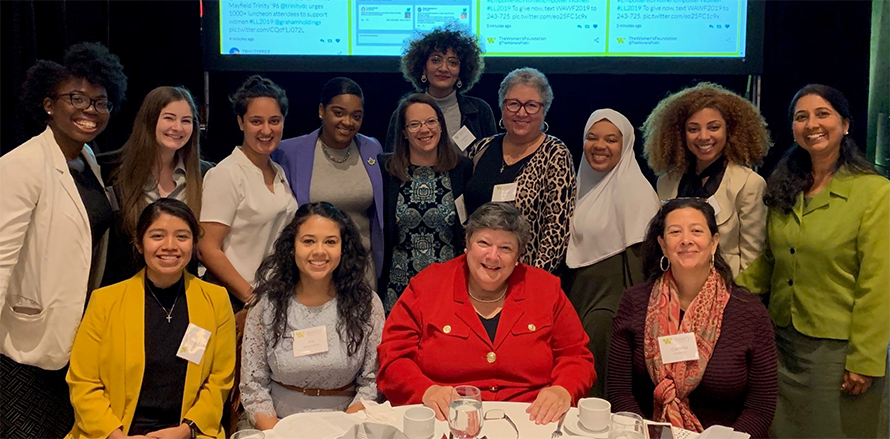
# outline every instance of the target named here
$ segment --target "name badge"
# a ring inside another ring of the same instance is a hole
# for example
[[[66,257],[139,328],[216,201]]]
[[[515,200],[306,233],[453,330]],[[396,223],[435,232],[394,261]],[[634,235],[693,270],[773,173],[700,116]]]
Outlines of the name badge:
[[[467,217],[465,203],[463,193],[454,201],[456,210],[459,220],[460,225],[466,222]]]
[[[460,128],[452,137],[452,139],[461,151],[465,151],[465,149],[475,141],[476,137],[465,125]]]
[[[663,365],[684,361],[699,360],[699,354],[694,333],[682,333],[673,335],[658,337],[658,341]]]
[[[294,331],[293,334],[294,341],[293,346],[293,353],[294,357],[298,357],[326,352],[328,351],[328,345],[325,326],[318,326],[316,327]]]
[[[715,215],[715,216],[720,213],[721,209],[719,204],[716,199],[712,196],[707,199],[707,203],[714,209]]]
[[[200,364],[201,359],[211,336],[211,332],[190,322],[179,348],[176,356],[187,360],[195,364]]]
[[[492,198],[491,202],[507,202],[514,201],[516,197],[517,189],[517,185],[514,181],[513,183],[495,185],[493,189]]]

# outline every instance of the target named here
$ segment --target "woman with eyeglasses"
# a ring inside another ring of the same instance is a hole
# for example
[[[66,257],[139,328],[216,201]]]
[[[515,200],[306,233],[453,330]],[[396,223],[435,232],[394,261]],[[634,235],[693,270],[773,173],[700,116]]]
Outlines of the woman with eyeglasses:
[[[397,124],[403,127],[394,152],[379,156],[384,172],[384,238],[385,242],[384,269],[379,283],[385,309],[389,312],[412,277],[433,263],[446,261],[463,252],[464,243],[462,222],[454,201],[462,196],[464,187],[472,172],[472,162],[463,156],[448,135],[447,127],[442,123],[444,115],[433,97],[425,94],[414,94],[402,99],[397,111]]]
[[[451,135],[456,134],[462,127],[466,127],[476,138],[480,139],[497,133],[494,116],[490,106],[483,100],[466,94],[480,79],[484,70],[484,60],[476,36],[458,25],[454,24],[435,28],[422,36],[409,42],[401,59],[401,70],[404,78],[412,84],[418,93],[425,93],[434,99],[444,115],[442,123]],[[384,150],[392,153],[395,149],[403,129],[398,123],[398,109],[390,119]]]
[[[576,198],[575,174],[571,153],[561,140],[545,133],[548,127],[544,119],[553,99],[553,92],[545,75],[534,68],[520,68],[509,73],[500,84],[499,95],[502,116],[501,125],[507,132],[486,138],[473,145],[468,155],[474,162],[474,173],[467,185],[465,204],[468,216],[486,202],[509,202],[516,206],[532,226],[532,236],[521,262],[555,273],[564,258],[568,243],[570,222],[574,210]]]
[[[61,63],[42,60],[28,70],[23,99],[32,116],[46,124],[45,130],[0,158],[0,307],[2,311],[0,353],[0,400],[4,401],[0,415],[0,438],[63,437],[74,421],[65,375],[75,334],[92,289],[99,286],[104,268],[107,232],[113,221],[113,213],[93,151],[88,145],[105,129],[112,113],[124,99],[128,82],[118,58],[100,44],[82,43],[68,48]]]
[[[376,139],[359,134],[364,115],[364,99],[361,87],[350,78],[338,77],[330,80],[322,87],[318,110],[321,127],[311,133],[282,141],[280,147],[272,156],[283,168],[298,205],[324,201],[331,203],[347,214],[357,224],[362,240],[362,245],[372,256],[372,263],[367,266],[366,281],[374,288],[381,273],[383,265],[383,200],[382,177],[377,157],[383,150]]]

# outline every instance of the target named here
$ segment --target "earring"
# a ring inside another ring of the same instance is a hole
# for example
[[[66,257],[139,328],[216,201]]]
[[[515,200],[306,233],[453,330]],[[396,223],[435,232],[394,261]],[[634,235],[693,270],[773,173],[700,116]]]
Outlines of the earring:
[[[710,267],[713,268],[714,268],[715,262],[715,258],[714,254],[712,254],[710,260]]]
[[[663,272],[666,272],[669,268],[670,270],[670,260],[666,258],[667,257],[663,255],[660,261],[660,268],[661,268]],[[666,267],[664,263],[666,261],[667,261],[667,265]]]
[[[49,116],[53,116],[51,115],[53,114],[51,110],[48,110],[47,113]]]
[[[504,121],[502,117],[499,121],[498,125],[500,129],[505,129]]]
[[[549,129],[549,125],[545,120],[543,123],[543,133],[547,133]]]
[[[425,73],[421,75],[420,80],[422,83],[426,83],[428,80],[427,76]]]
[[[461,80],[459,78],[456,83],[457,88],[461,88],[463,84]]]
[[[849,131],[845,131],[844,135],[849,135]]]

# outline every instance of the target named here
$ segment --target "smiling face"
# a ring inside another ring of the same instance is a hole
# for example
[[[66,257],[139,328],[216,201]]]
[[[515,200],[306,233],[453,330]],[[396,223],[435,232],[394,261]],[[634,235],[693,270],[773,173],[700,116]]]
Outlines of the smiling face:
[[[62,82],[55,91],[56,98],[44,98],[44,109],[49,115],[48,123],[57,139],[61,138],[72,145],[82,145],[92,141],[106,128],[110,115],[97,113],[94,104],[83,110],[75,108],[68,99],[69,93],[76,93],[94,100],[107,100],[108,96],[104,87],[93,84],[82,78],[71,78]]]
[[[433,51],[427,60],[423,73],[427,76],[430,94],[435,97],[441,98],[446,96],[452,92],[459,77],[460,71],[460,61],[455,52],[449,48],[444,52],[437,50]]]
[[[794,107],[793,120],[793,136],[796,143],[813,155],[820,155],[835,156],[839,154],[841,141],[849,128],[849,120],[844,119],[829,102],[817,94],[809,94],[798,99]]]
[[[318,215],[313,215],[300,225],[295,238],[295,246],[294,259],[300,273],[301,278],[307,277],[315,281],[324,280],[330,280],[341,259],[341,239],[340,228],[336,222]]]
[[[687,119],[685,127],[687,148],[696,156],[696,167],[699,172],[715,161],[722,155],[726,144],[727,134],[726,121],[718,110],[710,108],[704,108]]]
[[[593,124],[587,134],[586,140],[583,147],[585,157],[589,165],[597,172],[606,173],[611,171],[618,163],[620,159],[623,146],[623,136],[619,129],[613,123],[606,119],[603,119]]]
[[[664,235],[657,238],[663,253],[667,257],[673,270],[685,271],[705,268],[710,266],[711,257],[715,254],[719,240],[719,234],[711,235],[704,212],[692,207],[685,207],[674,210],[667,214],[665,221]]]
[[[242,150],[246,155],[256,157],[261,156],[268,157],[280,144],[283,129],[284,117],[276,100],[268,97],[258,97],[251,100],[244,115],[238,117],[239,128],[243,131],[244,135]]]
[[[142,237],[139,251],[143,254],[146,265],[147,276],[157,285],[169,285],[179,279],[191,259],[196,239],[187,222],[180,218],[163,212],[147,229]]]
[[[362,98],[353,94],[341,94],[336,96],[326,105],[319,105],[319,117],[322,122],[321,140],[329,147],[340,149],[347,148],[361,127],[363,119],[363,105]]]
[[[424,165],[429,165],[425,159],[432,158],[434,163],[437,152],[437,147],[441,137],[441,129],[436,112],[430,105],[423,103],[413,103],[406,108],[405,113],[405,121],[407,125],[417,122],[423,122],[418,132],[410,132],[407,128],[403,128],[403,132],[408,141],[409,157],[414,165],[422,163],[415,163],[416,159],[421,159]],[[434,127],[430,127],[431,123]]]
[[[520,257],[519,242],[515,234],[506,231],[489,229],[483,229],[476,232],[468,239],[467,248],[467,263],[470,282],[482,289],[489,292],[496,292],[502,289],[515,268]]]
[[[185,145],[189,140],[193,132],[193,114],[190,105],[184,100],[180,100],[172,102],[164,107],[160,112],[156,128],[156,137],[158,144],[161,148],[173,151],[177,151]]]
[[[537,113],[529,115],[524,107],[514,113],[509,111],[502,102],[501,109],[505,128],[508,134],[518,142],[530,141],[540,134],[545,115],[545,111],[542,107]],[[515,85],[504,95],[504,102],[511,100],[515,100],[523,104],[533,101],[538,103],[542,103],[543,99],[536,88],[525,85]]]

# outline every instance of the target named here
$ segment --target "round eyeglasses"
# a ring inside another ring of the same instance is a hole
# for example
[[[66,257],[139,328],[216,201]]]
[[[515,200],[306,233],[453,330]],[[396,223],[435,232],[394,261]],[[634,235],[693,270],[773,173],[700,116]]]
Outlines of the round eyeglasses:
[[[61,94],[56,97],[65,98],[75,109],[85,110],[92,106],[99,114],[109,114],[113,108],[113,104],[108,100],[103,98],[95,100],[81,93],[73,92],[71,93]]]
[[[543,109],[543,103],[534,100],[528,101],[523,103],[515,99],[508,99],[503,102],[503,107],[508,111],[512,113],[517,113],[524,108],[527,114],[531,115],[536,114]]]
[[[427,120],[423,122],[416,120],[412,121],[405,125],[406,131],[414,133],[420,131],[424,124],[429,130],[434,130],[439,127],[439,120],[435,118]]]

